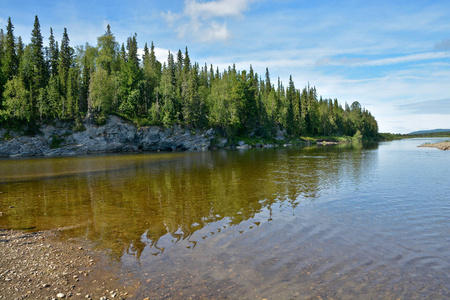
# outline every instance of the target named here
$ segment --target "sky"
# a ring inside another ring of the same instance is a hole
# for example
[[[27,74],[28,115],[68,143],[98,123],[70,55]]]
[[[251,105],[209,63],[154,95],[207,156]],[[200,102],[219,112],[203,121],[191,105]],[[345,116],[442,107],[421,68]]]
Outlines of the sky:
[[[337,99],[343,105],[357,101],[374,115],[379,125],[380,132],[407,133],[414,131],[450,127],[450,1],[389,1],[283,0],[177,0],[170,1],[152,0],[109,0],[21,1],[0,0],[0,26],[5,32],[7,20],[11,17],[15,36],[21,36],[25,43],[29,43],[35,16],[37,14],[46,46],[51,26],[57,40],[61,41],[63,30],[67,28],[71,47],[86,44],[97,45],[97,38],[104,33],[109,23],[118,43],[126,43],[127,38],[137,33],[138,46],[142,49],[145,43],[154,42],[159,60],[166,61],[169,50],[174,52],[188,48],[190,58],[201,65],[212,64],[222,70],[234,63],[239,70],[248,70],[250,66],[263,78],[268,67],[272,83],[279,77],[287,85],[290,74],[299,90],[308,85],[314,86],[323,98]]]

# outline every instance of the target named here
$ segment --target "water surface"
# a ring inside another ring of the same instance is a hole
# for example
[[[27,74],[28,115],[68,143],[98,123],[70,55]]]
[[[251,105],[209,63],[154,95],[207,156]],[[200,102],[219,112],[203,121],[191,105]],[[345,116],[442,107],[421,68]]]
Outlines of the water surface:
[[[0,160],[0,211],[5,212],[0,218],[0,227],[30,230],[63,229],[62,237],[91,241],[98,247],[109,250],[112,261],[119,262],[124,276],[131,274],[141,282],[136,295],[141,296],[181,298],[256,298],[279,299],[320,297],[325,298],[424,299],[450,298],[450,187],[447,174],[450,170],[450,153],[431,148],[416,148],[420,144],[441,139],[412,139],[377,144],[281,149],[257,149],[242,151],[221,151],[186,153],[165,153],[57,158]]]

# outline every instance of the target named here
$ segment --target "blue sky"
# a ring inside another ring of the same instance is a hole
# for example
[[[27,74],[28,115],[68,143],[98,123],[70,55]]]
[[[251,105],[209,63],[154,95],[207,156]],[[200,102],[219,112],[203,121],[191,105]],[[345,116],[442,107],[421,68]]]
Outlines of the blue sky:
[[[250,65],[262,76],[268,66],[273,83],[279,76],[286,86],[290,74],[299,89],[308,84],[316,86],[319,94],[326,98],[337,98],[341,103],[358,101],[374,115],[378,121],[381,132],[406,133],[417,130],[450,127],[450,1],[348,1],[240,0],[217,0],[213,1],[191,0],[159,1],[129,0],[53,1],[12,1],[0,0],[0,26],[5,30],[7,19],[11,17],[15,29],[14,33],[28,43],[33,25],[35,14],[39,16],[42,34],[47,40],[51,26],[57,39],[61,40],[63,30],[66,26],[73,47],[87,42],[96,46],[97,37],[103,34],[108,23],[119,43],[126,42],[126,38],[137,32],[138,47],[143,47],[145,42],[154,41],[160,61],[166,59],[168,50],[175,51],[188,47],[191,60],[218,66],[221,70],[234,63],[240,69],[248,69]]]

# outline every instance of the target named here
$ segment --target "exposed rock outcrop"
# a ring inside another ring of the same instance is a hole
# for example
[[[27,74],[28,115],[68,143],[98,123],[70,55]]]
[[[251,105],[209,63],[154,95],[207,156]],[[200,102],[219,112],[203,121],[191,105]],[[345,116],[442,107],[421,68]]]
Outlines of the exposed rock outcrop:
[[[49,156],[76,155],[92,153],[119,152],[156,151],[208,150],[215,133],[214,130],[192,132],[176,125],[171,128],[164,128],[153,126],[138,128],[134,125],[116,116],[110,116],[105,125],[99,126],[87,122],[83,123],[86,130],[77,132],[74,131],[71,124],[63,122],[57,122],[53,125],[41,125],[41,133],[32,137],[11,133],[4,129],[0,129],[0,156],[6,157],[25,156]]]

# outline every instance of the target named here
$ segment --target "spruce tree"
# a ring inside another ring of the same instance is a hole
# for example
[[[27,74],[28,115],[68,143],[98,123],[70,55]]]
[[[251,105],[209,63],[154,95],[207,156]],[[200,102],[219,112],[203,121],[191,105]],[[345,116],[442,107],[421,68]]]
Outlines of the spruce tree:
[[[2,64],[4,51],[5,39],[6,38],[4,34],[2,27],[0,30],[0,70]]]
[[[114,36],[111,31],[110,25],[108,23],[105,34],[98,38],[98,51],[97,64],[102,68],[108,72],[110,75],[112,71],[116,71],[118,67],[117,60],[117,54],[119,49],[119,45],[116,41]]]
[[[151,41],[150,56],[150,61],[151,67],[153,71],[155,77],[154,78],[156,82],[154,83],[159,86],[159,82],[161,78],[162,70],[162,65],[156,58],[154,43],[152,42]]]
[[[50,30],[49,44],[48,53],[48,59],[49,71],[51,76],[56,76],[58,73],[58,62],[59,56],[58,43],[55,39],[53,34],[53,30],[51,27]]]
[[[58,73],[59,73],[61,89],[61,117],[66,118],[72,118],[71,112],[73,111],[71,107],[68,107],[73,104],[68,102],[68,87],[69,71],[72,65],[73,57],[73,50],[69,44],[70,40],[67,33],[67,29],[65,27],[62,39],[61,44],[59,55],[59,69]]]
[[[46,87],[48,81],[48,77],[46,65],[44,57],[43,46],[43,38],[41,34],[39,21],[38,16],[35,16],[35,20],[31,38],[31,59],[33,67],[33,72],[31,80],[31,87],[32,97],[37,97],[38,89]]]
[[[24,46],[21,36],[18,37],[16,53],[17,54],[17,58],[19,62],[20,65],[20,60],[21,60],[23,55],[25,46]]]
[[[137,40],[137,36],[136,32],[133,36],[128,38],[127,41],[127,49],[128,51],[127,56],[128,62],[131,62],[137,69],[139,66],[139,60],[137,51],[138,51]]]
[[[4,75],[8,81],[9,80],[12,79],[13,76],[17,74],[19,63],[16,53],[15,40],[13,30],[14,32],[14,27],[11,21],[10,16],[8,19],[6,37],[4,45],[4,51],[2,65]]]
[[[190,71],[191,67],[191,63],[190,58],[188,53],[188,49],[186,46],[185,50],[184,59],[184,64],[183,62],[184,66],[183,65],[184,69],[184,72],[187,73]]]
[[[3,72],[3,70],[2,66],[4,53],[4,41],[5,37],[4,34],[3,29],[0,29],[0,110],[2,109],[3,97],[4,86],[6,83],[6,78]],[[0,122],[2,121],[0,117]]]

